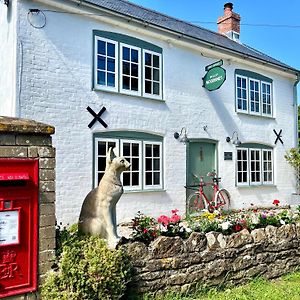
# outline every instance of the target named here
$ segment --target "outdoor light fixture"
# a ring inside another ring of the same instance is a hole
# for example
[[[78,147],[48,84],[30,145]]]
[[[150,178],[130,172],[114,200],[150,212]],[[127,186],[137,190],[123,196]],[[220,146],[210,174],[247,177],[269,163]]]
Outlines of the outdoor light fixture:
[[[183,127],[180,132],[180,134],[177,132],[174,133],[174,138],[178,140],[178,141],[184,143],[185,145],[188,141],[186,129],[187,128]]]
[[[226,137],[226,142],[228,142],[232,141],[232,144],[236,145],[234,146],[239,146],[241,145],[241,141],[239,140],[237,131],[234,131],[231,138],[229,137],[230,136]]]
[[[7,7],[9,4],[9,0],[3,0],[3,2]]]

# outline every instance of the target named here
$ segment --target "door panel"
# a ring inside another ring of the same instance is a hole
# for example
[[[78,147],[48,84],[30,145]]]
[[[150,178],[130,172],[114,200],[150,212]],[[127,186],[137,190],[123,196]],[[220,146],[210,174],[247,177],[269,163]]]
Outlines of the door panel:
[[[205,182],[210,182],[212,178],[207,177],[207,173],[213,171],[211,170],[216,170],[216,144],[207,142],[194,142],[190,141],[189,143],[187,159],[188,159],[187,164],[187,185],[198,183],[193,176],[193,174],[197,175],[198,177],[203,176]],[[211,199],[213,189],[209,186],[204,188],[204,190],[206,195]],[[191,194],[192,190],[187,190],[187,198]]]

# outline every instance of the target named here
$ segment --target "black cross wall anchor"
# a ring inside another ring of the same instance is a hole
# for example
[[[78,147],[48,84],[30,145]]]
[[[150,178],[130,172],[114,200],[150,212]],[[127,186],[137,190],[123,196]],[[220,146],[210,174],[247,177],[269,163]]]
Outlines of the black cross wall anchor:
[[[277,144],[278,140],[283,144],[283,142],[281,138],[282,136],[281,137],[282,131],[282,130],[281,128],[278,134],[274,128],[273,131],[275,133],[276,137],[275,144]]]
[[[97,115],[89,106],[86,108],[90,114],[94,116],[94,119],[89,123],[88,127],[90,128],[94,125],[96,121],[99,121],[106,129],[108,126],[100,117],[106,110],[107,109],[103,106]]]

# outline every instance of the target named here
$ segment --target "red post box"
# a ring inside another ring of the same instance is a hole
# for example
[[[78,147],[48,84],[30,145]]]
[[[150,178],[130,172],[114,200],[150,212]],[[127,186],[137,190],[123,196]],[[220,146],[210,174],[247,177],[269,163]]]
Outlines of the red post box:
[[[32,159],[0,159],[0,298],[35,291],[37,288],[37,273],[38,229],[38,160]]]

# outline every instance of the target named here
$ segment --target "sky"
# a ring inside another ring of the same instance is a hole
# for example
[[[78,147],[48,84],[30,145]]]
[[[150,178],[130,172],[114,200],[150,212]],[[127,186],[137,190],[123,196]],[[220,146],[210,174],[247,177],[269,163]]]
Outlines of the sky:
[[[300,70],[300,0],[233,0],[233,11],[241,15],[241,29],[240,38],[241,42],[254,48],[296,69]],[[137,4],[180,19],[217,32],[217,26],[216,21],[218,17],[223,15],[224,9],[224,4],[230,1],[222,0],[130,0],[130,2]],[[300,104],[300,82],[298,85],[298,104]]]

